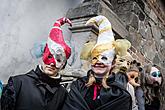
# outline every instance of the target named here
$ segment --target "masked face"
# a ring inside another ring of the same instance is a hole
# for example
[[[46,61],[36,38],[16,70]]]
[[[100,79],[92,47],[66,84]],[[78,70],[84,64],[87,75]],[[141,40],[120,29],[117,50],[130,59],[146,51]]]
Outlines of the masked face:
[[[102,77],[107,73],[109,72],[111,68],[111,64],[106,64],[102,63],[99,61],[98,60],[95,64],[91,65],[91,67],[96,76],[101,77]]]
[[[55,66],[55,67],[59,69],[62,68],[66,61],[66,58],[62,49],[58,48],[54,49],[56,50],[53,49],[52,48],[50,53],[48,46],[46,45],[43,56],[43,61],[46,65],[50,65],[52,62]]]
[[[44,72],[44,73],[51,77],[52,75],[53,77],[57,76],[59,69],[57,69],[53,63],[49,63],[51,64],[44,64],[43,63],[42,68]]]
[[[92,62],[92,66],[91,64],[92,69],[95,73],[97,76],[102,76],[100,77],[104,76],[108,71],[109,73],[112,63],[114,57],[107,53],[108,52],[103,52],[102,54],[96,57],[93,57]]]
[[[135,87],[140,86],[140,84],[138,84],[139,80],[138,82],[139,78],[139,73],[136,71],[131,71],[127,73],[128,79],[130,84],[134,86]]]
[[[162,81],[161,73],[160,72],[156,67],[152,67],[150,72],[150,76],[151,78],[152,84],[156,86],[161,85]]]
[[[117,56],[117,58],[115,60],[115,67],[119,69],[120,71],[120,67],[121,68],[125,67],[123,68],[129,69],[130,68],[130,64],[131,60],[130,62],[126,57],[128,56],[122,56],[124,57]]]

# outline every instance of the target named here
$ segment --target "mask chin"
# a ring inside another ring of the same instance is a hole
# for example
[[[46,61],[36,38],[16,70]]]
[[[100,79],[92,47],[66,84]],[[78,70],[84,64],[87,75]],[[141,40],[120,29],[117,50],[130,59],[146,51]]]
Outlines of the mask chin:
[[[134,79],[130,80],[129,83],[135,87],[137,87],[141,85],[137,83],[136,83]]]

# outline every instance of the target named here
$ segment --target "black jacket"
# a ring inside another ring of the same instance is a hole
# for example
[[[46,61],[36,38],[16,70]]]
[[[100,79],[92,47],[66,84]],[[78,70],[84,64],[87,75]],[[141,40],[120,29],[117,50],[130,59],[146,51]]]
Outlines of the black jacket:
[[[62,107],[67,94],[67,91],[59,84],[61,80],[62,79],[53,79],[41,72],[41,71],[38,66],[35,71],[33,70],[26,74],[17,76],[11,77],[10,78],[7,85],[6,86],[3,90],[2,96],[1,99],[1,110],[61,110]]]
[[[150,104],[145,104],[145,110],[160,110],[160,101],[158,97],[153,97],[153,102],[152,100]]]
[[[131,110],[132,106],[132,100],[130,95],[127,90],[126,90],[124,86],[127,84],[126,77],[125,75],[121,74],[115,74],[117,75],[113,75],[108,79],[107,84],[111,87],[108,89],[106,89],[102,87],[100,91],[99,100],[98,98],[97,106],[99,103],[99,106],[92,110]],[[90,88],[85,86],[86,82],[88,81],[88,77],[84,77],[72,83],[70,92],[69,93],[66,101],[65,102],[62,110],[91,110],[91,108],[89,107],[89,103],[84,99],[88,99],[88,96],[87,98],[85,97],[88,93]]]

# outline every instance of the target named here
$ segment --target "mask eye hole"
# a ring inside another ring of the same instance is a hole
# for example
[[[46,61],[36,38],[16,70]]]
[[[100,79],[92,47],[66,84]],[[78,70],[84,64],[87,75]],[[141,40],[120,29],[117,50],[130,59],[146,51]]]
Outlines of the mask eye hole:
[[[95,57],[91,60],[97,60],[97,58]]]
[[[48,59],[51,59],[53,57],[50,53],[48,56]]]
[[[108,60],[108,58],[104,56],[100,59],[104,60]]]
[[[156,77],[155,71],[153,74],[152,72],[152,76],[155,77]]]
[[[59,59],[56,60],[59,62],[61,62],[61,60]]]
[[[63,61],[62,55],[61,54],[57,54],[56,53],[55,58],[57,61],[58,63],[59,61],[59,63]]]
[[[127,65],[130,65],[130,62],[128,60]]]
[[[153,77],[157,77],[157,72],[153,72],[152,75]]]
[[[159,70],[158,73],[158,77],[161,77],[161,74]]]
[[[134,75],[129,76],[133,79],[134,77]]]
[[[161,77],[161,75],[159,71],[157,72],[153,72],[152,75],[154,77]]]
[[[122,62],[126,61],[123,59],[118,60],[121,62]]]
[[[138,81],[138,77],[136,77],[135,80],[136,84]]]

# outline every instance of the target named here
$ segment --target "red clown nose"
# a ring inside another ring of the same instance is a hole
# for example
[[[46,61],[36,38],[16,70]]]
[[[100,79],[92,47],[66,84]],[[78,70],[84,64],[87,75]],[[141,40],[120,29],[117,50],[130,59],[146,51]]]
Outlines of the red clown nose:
[[[46,44],[43,55],[43,59],[42,57],[44,63],[46,64],[50,64],[51,63],[55,64],[57,68],[60,68],[66,61],[70,56],[71,54],[71,48],[65,43],[64,38],[62,32],[62,28],[61,30],[60,26],[66,23],[70,24],[71,27],[72,25],[71,21],[67,18],[64,17],[59,19],[54,23],[53,27],[50,32],[47,43]]]

